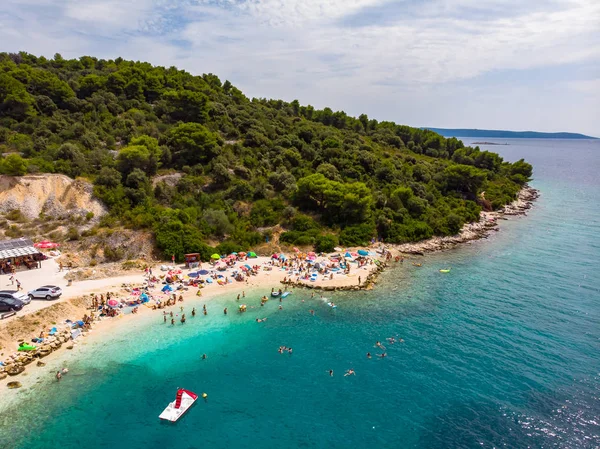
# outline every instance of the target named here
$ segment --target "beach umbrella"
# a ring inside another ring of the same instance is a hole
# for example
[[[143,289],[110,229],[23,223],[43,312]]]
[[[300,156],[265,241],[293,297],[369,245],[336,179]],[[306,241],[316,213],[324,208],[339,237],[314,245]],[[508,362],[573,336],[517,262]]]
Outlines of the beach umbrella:
[[[277,259],[280,257],[276,254],[274,254],[270,257],[273,259]]]
[[[245,266],[241,266],[241,268],[240,266],[241,270],[246,271],[248,271],[248,268]]]
[[[107,302],[107,303],[110,307],[114,307],[112,308],[118,307],[119,304],[117,300],[113,299],[112,299]]]
[[[200,275],[206,275],[210,273],[206,270],[201,270],[197,272]]]
[[[211,255],[211,259],[215,259],[217,260],[221,258],[220,255],[215,253],[216,254]]]
[[[368,251],[364,250],[360,249],[362,250],[358,250],[358,254],[362,256],[366,256],[370,253]]]
[[[281,253],[279,256],[279,259],[282,260],[286,260],[287,256],[286,258],[285,254]]]
[[[352,257],[356,257],[359,255],[355,252],[352,252],[351,255]]]
[[[50,249],[55,248],[61,246],[57,243],[55,243],[48,240],[44,240],[34,244],[34,247],[40,249]]]
[[[350,252],[346,252],[344,256],[346,258],[352,258],[352,254],[351,256]]]
[[[165,285],[162,289],[161,291],[164,292],[171,292],[173,290],[171,286],[169,285]]]
[[[254,252],[249,252],[248,255],[248,257],[252,258],[256,258],[257,256],[258,255]]]
[[[293,247],[293,249],[295,252],[299,252],[300,251],[297,247]]]
[[[312,252],[308,252],[307,255],[310,256],[316,256],[316,253],[311,251]]]
[[[236,252],[232,252],[231,254],[232,256],[236,256],[239,254]]]
[[[244,257],[242,256],[246,256],[247,253],[245,252],[239,252],[238,255]]]

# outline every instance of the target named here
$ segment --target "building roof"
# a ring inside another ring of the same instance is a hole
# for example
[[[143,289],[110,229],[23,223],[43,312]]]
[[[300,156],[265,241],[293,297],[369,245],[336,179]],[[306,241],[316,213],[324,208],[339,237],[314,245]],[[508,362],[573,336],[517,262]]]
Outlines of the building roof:
[[[0,241],[0,260],[5,259],[22,256],[30,255],[39,253],[40,251],[33,246],[33,242],[31,240],[24,238],[19,238],[21,239],[16,239]]]
[[[5,240],[0,241],[0,250],[4,250],[20,248],[25,247],[32,247],[33,243],[30,239],[22,238],[17,239]]]

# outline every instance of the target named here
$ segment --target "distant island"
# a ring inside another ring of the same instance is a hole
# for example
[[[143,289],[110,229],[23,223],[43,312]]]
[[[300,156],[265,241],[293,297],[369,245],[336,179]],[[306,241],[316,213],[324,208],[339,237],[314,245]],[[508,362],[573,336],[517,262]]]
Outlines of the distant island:
[[[505,146],[510,144],[507,143],[498,143],[483,141],[479,141],[477,142],[472,142],[472,145],[501,145]]]
[[[474,129],[450,129],[425,127],[421,129],[427,129],[435,132],[445,137],[461,137],[480,138],[484,137],[489,138],[525,138],[548,139],[598,139],[595,137],[589,136],[577,133],[560,132],[554,133],[527,131],[486,130]]]

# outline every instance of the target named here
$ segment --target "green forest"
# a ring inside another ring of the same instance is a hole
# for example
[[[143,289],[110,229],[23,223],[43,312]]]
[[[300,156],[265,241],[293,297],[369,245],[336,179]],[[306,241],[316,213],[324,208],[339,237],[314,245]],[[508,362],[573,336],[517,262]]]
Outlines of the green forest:
[[[269,239],[276,224],[284,228],[279,241],[292,245],[312,246],[318,251],[331,251],[333,247],[363,245],[375,237],[391,243],[402,243],[456,233],[464,223],[477,220],[481,209],[494,210],[513,200],[532,174],[532,166],[522,160],[509,164],[496,154],[467,146],[455,138],[445,138],[431,131],[371,119],[363,114],[357,118],[326,108],[322,110],[294,101],[247,98],[238,88],[210,73],[198,77],[173,67],[166,68],[122,59],[105,60],[87,56],[68,60],[57,54],[51,59],[23,53],[0,53],[0,173],[14,176],[29,173],[59,173],[91,180],[96,194],[111,210],[100,222],[100,227],[152,230],[158,249],[167,257],[174,253],[180,261],[187,252],[200,252],[206,259],[215,249],[221,253],[246,250]]]

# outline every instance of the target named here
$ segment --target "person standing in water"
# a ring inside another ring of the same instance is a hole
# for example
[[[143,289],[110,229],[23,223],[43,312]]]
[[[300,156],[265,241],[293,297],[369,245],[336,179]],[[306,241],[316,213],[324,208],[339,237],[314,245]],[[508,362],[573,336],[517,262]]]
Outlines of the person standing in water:
[[[185,314],[182,314],[181,321],[182,324],[185,324],[186,320]]]
[[[224,310],[224,315],[227,315],[228,311],[227,307],[225,307]]]
[[[195,307],[194,307],[191,312],[192,316],[193,317],[197,316],[196,315],[196,312]]]
[[[330,377],[333,377],[334,373],[335,372],[331,369],[330,368],[329,373]]]
[[[164,321],[165,324],[167,321],[166,315],[163,315]]]

